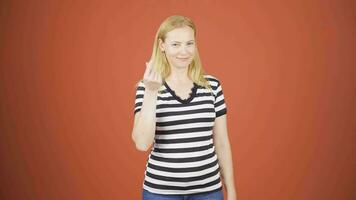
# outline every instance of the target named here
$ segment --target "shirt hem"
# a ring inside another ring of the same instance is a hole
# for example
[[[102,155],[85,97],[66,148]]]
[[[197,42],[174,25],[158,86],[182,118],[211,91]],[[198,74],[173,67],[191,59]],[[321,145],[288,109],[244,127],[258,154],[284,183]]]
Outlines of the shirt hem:
[[[196,192],[184,194],[180,193],[173,193],[173,194],[171,193],[167,194],[163,193],[159,193],[153,192],[145,188],[144,188],[141,190],[145,190],[151,193],[156,194],[163,195],[167,195],[171,196],[176,195],[174,196],[179,195],[183,196],[186,195],[196,195],[210,193],[220,191],[222,191],[222,186],[218,188],[213,190],[201,192]]]

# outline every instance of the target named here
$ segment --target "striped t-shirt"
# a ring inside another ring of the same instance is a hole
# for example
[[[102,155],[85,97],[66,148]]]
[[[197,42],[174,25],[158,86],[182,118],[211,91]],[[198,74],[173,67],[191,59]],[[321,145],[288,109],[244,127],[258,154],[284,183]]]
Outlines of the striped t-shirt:
[[[143,185],[143,188],[153,193],[162,194],[195,194],[221,190],[222,184],[220,177],[220,169],[213,141],[213,129],[215,118],[226,114],[226,106],[222,88],[218,79],[211,75],[204,75],[212,87],[212,91],[195,83],[190,96],[186,99],[179,98],[169,86],[166,82],[163,82],[163,91],[158,93],[156,109],[156,124],[155,139],[149,156],[147,161]],[[134,112],[135,114],[141,110],[145,87],[142,81],[137,86]]]

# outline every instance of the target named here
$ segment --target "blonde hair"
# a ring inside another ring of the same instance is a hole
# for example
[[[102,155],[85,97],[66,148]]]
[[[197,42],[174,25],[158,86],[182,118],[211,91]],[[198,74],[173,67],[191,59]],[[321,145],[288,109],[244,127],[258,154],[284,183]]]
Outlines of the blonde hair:
[[[161,39],[164,43],[166,38],[166,34],[174,29],[183,27],[187,26],[193,29],[194,33],[194,37],[196,40],[196,29],[195,25],[191,19],[187,17],[179,15],[173,15],[165,19],[161,24],[156,34],[154,41],[153,49],[152,53],[151,58],[154,62],[153,64],[154,68],[161,76],[164,81],[170,74],[171,72],[170,66],[164,53],[160,50],[159,45],[159,39]],[[195,45],[195,52],[194,57],[188,68],[188,75],[190,79],[198,85],[212,90],[208,80],[204,76],[205,73],[203,69],[198,50],[197,45]]]

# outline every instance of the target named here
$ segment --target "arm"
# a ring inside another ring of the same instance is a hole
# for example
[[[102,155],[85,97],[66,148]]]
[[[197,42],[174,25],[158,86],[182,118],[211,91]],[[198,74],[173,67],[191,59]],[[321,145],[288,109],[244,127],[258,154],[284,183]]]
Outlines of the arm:
[[[135,143],[137,149],[141,151],[146,151],[150,147],[154,140],[155,133],[156,119],[156,107],[157,91],[151,91],[146,89],[144,93],[144,95],[141,110],[135,114],[134,122],[134,126],[132,132],[132,138]]]
[[[137,87],[136,94],[135,115],[134,122],[134,126],[132,132],[132,138],[135,143],[137,149],[142,151],[146,151],[151,145],[154,141],[156,125],[156,110],[157,98],[159,89],[162,84],[162,79],[159,73],[154,70],[152,63],[153,63],[152,59],[146,65],[146,69],[144,75],[143,81],[139,83],[139,87]]]
[[[221,171],[222,177],[227,194],[227,200],[235,200],[237,199],[237,195],[235,187],[233,169],[232,155],[228,136],[226,115],[223,115],[215,119],[215,124],[213,128],[213,133],[214,131],[213,138],[214,144],[218,158]]]

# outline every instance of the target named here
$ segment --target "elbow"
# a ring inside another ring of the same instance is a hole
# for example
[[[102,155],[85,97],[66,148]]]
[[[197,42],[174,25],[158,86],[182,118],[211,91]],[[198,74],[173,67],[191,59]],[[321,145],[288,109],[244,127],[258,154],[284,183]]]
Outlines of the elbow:
[[[230,148],[230,146],[229,141],[215,141],[214,144],[216,150],[219,151],[225,151],[225,150]]]
[[[148,150],[149,146],[150,145],[144,144],[140,144],[136,143],[136,149],[140,151],[146,152]]]

